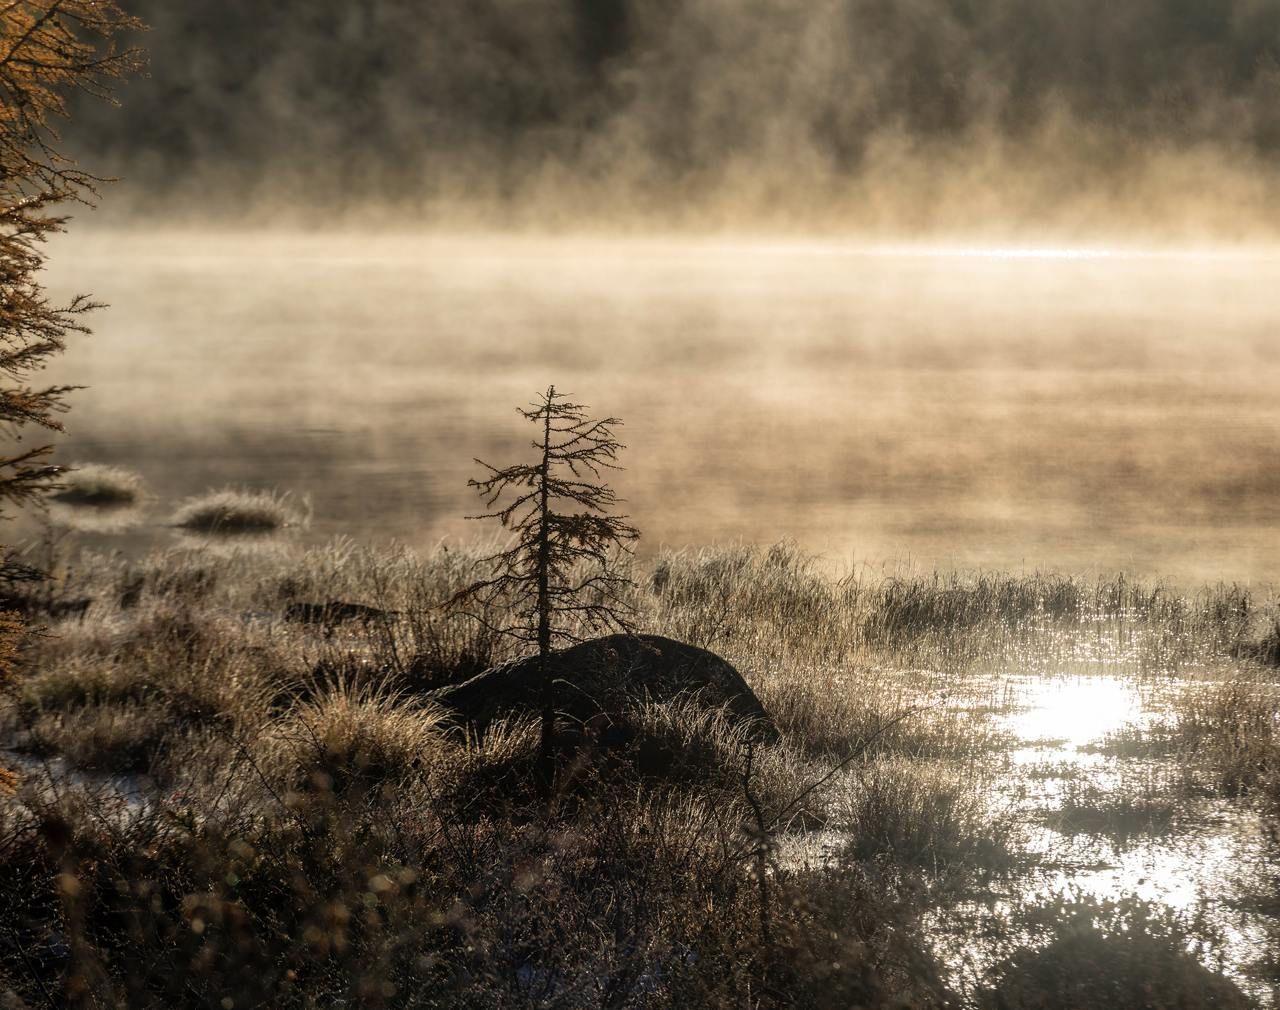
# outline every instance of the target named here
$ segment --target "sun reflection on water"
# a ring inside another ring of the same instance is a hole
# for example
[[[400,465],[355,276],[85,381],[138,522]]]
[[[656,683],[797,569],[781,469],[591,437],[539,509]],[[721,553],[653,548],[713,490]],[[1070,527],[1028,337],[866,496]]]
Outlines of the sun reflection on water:
[[[1132,683],[1110,675],[1066,678],[1015,677],[1006,682],[1014,703],[1000,718],[1001,727],[1024,745],[1015,752],[1015,760],[1043,759],[1043,744],[1053,743],[1053,749],[1069,760],[1083,746],[1142,720],[1143,704],[1141,694]]]
[[[994,719],[1011,740],[1008,769],[994,788],[1023,824],[1026,849],[1036,855],[1039,866],[1013,883],[1007,897],[989,907],[996,915],[1013,902],[1033,903],[1066,893],[1112,900],[1131,897],[1165,906],[1184,916],[1209,922],[1216,937],[1223,970],[1238,983],[1262,996],[1238,968],[1256,958],[1268,938],[1258,919],[1231,908],[1230,895],[1249,889],[1247,877],[1265,869],[1268,853],[1258,814],[1213,796],[1188,797],[1185,788],[1193,771],[1167,759],[1122,754],[1103,746],[1117,736],[1136,736],[1158,725],[1165,704],[1131,677],[1096,674],[1063,677],[1014,675],[1002,678],[1003,700]],[[1086,814],[1133,819],[1128,829],[1091,830],[1062,816],[1073,794]],[[1175,818],[1158,826],[1143,823],[1144,802],[1155,809],[1181,795]]]

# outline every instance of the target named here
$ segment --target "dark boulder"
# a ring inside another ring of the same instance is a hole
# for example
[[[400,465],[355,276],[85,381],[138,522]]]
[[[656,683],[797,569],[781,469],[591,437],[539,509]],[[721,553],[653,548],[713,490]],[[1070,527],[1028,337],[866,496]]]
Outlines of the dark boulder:
[[[627,712],[646,699],[659,702],[688,698],[712,708],[724,706],[733,718],[753,725],[762,738],[774,739],[778,731],[747,683],[731,664],[709,651],[660,636],[618,634],[591,640],[553,653],[549,659],[553,706],[558,714],[580,724],[626,720]],[[488,669],[465,682],[432,693],[432,700],[455,713],[458,720],[482,732],[493,719],[516,713],[537,713],[540,709],[539,657],[531,656]]]

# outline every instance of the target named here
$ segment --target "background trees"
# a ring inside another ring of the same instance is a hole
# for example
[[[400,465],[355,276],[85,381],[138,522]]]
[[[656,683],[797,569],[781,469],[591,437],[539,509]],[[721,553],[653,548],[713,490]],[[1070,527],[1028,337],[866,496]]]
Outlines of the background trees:
[[[1096,131],[1079,167],[1103,172],[1102,154],[1125,163],[1141,150],[1220,145],[1233,161],[1246,153],[1280,159],[1280,0],[1134,0],[1121,4],[1084,0],[838,0],[808,4],[788,0],[440,0],[276,0],[222,0],[218,4],[131,0],[157,30],[155,82],[120,118],[83,109],[81,137],[145,185],[150,206],[160,190],[178,189],[177,199],[221,197],[229,207],[242,208],[246,192],[351,201],[429,196],[446,183],[501,194],[554,164],[586,183],[607,170],[650,184],[658,195],[699,182],[711,194],[737,169],[772,167],[786,173],[808,157],[840,180],[874,168],[875,140],[1015,145],[1052,162],[1081,143],[1068,124]]]

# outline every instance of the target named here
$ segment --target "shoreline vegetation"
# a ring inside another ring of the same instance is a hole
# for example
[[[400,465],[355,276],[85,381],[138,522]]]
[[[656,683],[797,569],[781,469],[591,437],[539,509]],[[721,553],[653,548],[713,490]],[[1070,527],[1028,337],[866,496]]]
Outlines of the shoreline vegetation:
[[[73,464],[60,477],[60,485],[49,497],[50,501],[73,507],[108,509],[122,509],[138,505],[144,499],[145,489],[140,476],[123,468],[98,464]]]
[[[554,795],[541,795],[537,713],[499,718],[481,737],[452,724],[431,693],[517,656],[520,648],[495,633],[509,601],[488,599],[480,621],[447,603],[476,578],[483,546],[446,545],[427,555],[338,541],[321,548],[162,549],[139,559],[85,552],[61,565],[20,674],[0,701],[0,743],[21,772],[13,794],[0,799],[0,990],[14,1006],[1119,1007],[1273,1006],[1280,981],[1280,879],[1262,867],[1210,908],[1031,886],[1056,858],[1033,838],[1060,827],[1063,846],[1083,833],[1108,846],[1183,844],[1178,833],[1207,809],[1248,811],[1252,843],[1274,864],[1280,836],[1280,674],[1272,662],[1276,596],[1225,584],[1187,593],[1127,578],[983,574],[833,577],[792,545],[706,549],[626,562],[635,631],[666,636],[719,654],[743,674],[780,732],[765,744],[697,696],[637,705],[619,736],[585,734],[560,754]],[[1151,717],[1093,744],[1107,774],[1091,778],[1085,765],[1061,772],[1057,821],[1017,799],[1044,770],[1019,772],[1004,679],[1012,672],[1046,678],[1118,677],[1152,702]],[[1223,926],[1240,909],[1263,937],[1241,956]],[[1112,780],[1114,770],[1157,768],[1181,772]],[[69,615],[56,609],[60,598],[90,601]],[[967,960],[945,953],[980,936]]]
[[[171,523],[174,527],[194,533],[225,536],[269,534],[291,527],[306,527],[310,521],[310,504],[305,499],[300,502],[287,492],[261,491],[232,488],[223,488],[190,498],[179,505],[174,514]]]

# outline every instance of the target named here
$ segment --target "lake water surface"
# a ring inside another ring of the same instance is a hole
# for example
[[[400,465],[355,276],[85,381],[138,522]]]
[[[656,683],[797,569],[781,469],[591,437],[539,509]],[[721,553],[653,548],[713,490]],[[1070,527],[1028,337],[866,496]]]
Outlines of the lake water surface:
[[[217,486],[276,487],[312,498],[312,538],[400,539],[419,546],[486,531],[462,518],[479,504],[466,486],[477,456],[498,464],[521,458],[533,431],[514,411],[551,382],[597,410],[624,418],[625,470],[614,479],[644,537],[643,547],[791,538],[839,563],[1134,571],[1183,579],[1273,580],[1280,566],[1280,254],[1258,251],[1164,253],[869,246],[830,240],[204,234],[130,232],[67,236],[53,247],[49,284],[57,295],[86,290],[111,305],[57,365],[55,379],[89,386],[74,397],[63,459],[121,464],[142,472],[156,496],[140,527],[113,542],[128,545],[170,536],[164,525],[177,499]]]

